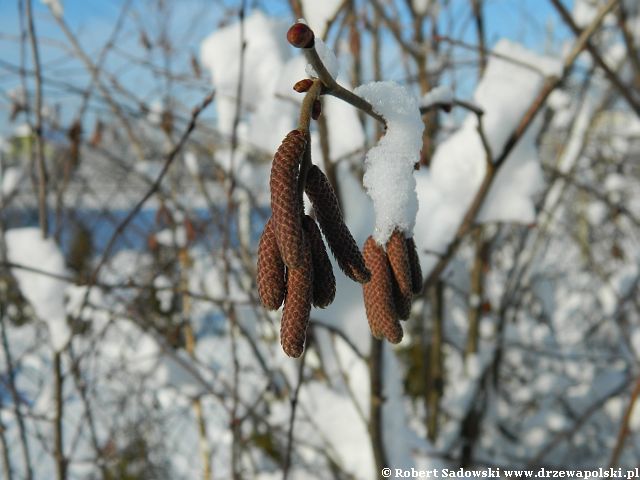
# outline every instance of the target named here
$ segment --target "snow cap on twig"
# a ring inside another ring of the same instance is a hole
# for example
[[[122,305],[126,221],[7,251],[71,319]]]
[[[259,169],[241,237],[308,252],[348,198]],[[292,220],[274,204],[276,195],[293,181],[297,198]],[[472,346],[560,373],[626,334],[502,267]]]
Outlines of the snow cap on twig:
[[[363,181],[368,194],[373,201],[376,220],[373,238],[380,245],[385,245],[396,228],[403,232],[406,237],[411,237],[418,207],[414,175],[414,166],[419,160],[424,127],[419,110],[418,102],[408,89],[393,82],[372,82],[357,88],[355,93],[371,103],[375,111],[387,120],[387,132],[374,147],[367,152],[365,164],[365,173]]]

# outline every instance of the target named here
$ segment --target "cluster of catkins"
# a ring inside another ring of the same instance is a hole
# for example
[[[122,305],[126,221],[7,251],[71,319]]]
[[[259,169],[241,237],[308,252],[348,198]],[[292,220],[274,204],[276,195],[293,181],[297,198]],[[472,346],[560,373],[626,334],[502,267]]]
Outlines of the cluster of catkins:
[[[358,282],[367,282],[371,277],[356,243],[344,222],[335,193],[324,173],[313,164],[306,173],[304,189],[313,206],[320,229],[313,218],[305,215],[299,186],[300,166],[304,155],[308,153],[309,135],[301,130],[293,130],[285,138],[275,154],[272,166],[270,180],[272,215],[266,223],[258,248],[257,277],[258,292],[262,303],[267,309],[276,310],[285,302],[281,325],[281,344],[287,356],[298,357],[303,352],[311,306],[324,308],[334,300],[336,284],[331,264],[320,231],[321,229],[340,267],[349,277]]]
[[[290,357],[299,357],[304,349],[311,307],[325,308],[333,301],[336,291],[336,282],[320,229],[340,268],[348,277],[362,284],[366,311],[371,331],[376,338],[385,338],[393,343],[401,342],[403,331],[398,319],[407,319],[410,314],[412,295],[421,291],[422,278],[415,242],[396,229],[383,248],[370,236],[364,244],[364,257],[344,222],[335,192],[324,173],[316,165],[310,165],[310,137],[307,130],[297,129],[288,133],[274,156],[270,178],[272,216],[267,221],[258,246],[257,281],[259,297],[265,308],[276,311],[284,303],[280,333],[282,349]],[[308,49],[314,47],[314,33],[304,22],[298,22],[288,30],[287,39],[294,47]],[[305,214],[302,198],[303,190],[313,205],[316,220]],[[295,84],[294,89],[300,93],[308,91],[313,82],[310,78]],[[317,120],[320,114],[320,102],[316,98],[310,116]]]
[[[304,191],[313,205],[316,220],[305,214],[299,187],[302,161],[309,148],[309,134],[300,130],[293,130],[285,138],[274,156],[270,178],[272,216],[267,221],[258,246],[257,281],[259,297],[265,308],[276,311],[284,303],[280,334],[282,347],[287,356],[298,357],[303,353],[311,307],[326,308],[335,298],[336,286],[334,274],[320,230],[324,236],[341,270],[353,280],[362,284],[367,317],[373,335],[397,343],[402,339],[403,331],[398,319],[408,319],[410,312],[412,295],[420,291],[422,279],[415,242],[396,229],[386,244],[386,251],[370,236],[364,244],[364,257],[344,222],[335,192],[324,173],[315,164],[309,167],[304,184]]]

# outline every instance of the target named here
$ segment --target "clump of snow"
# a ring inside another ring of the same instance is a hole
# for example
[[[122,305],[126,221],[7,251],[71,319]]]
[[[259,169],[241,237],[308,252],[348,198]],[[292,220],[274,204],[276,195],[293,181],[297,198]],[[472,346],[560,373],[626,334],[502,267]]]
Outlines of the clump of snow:
[[[429,169],[421,169],[416,176],[418,196],[421,207],[416,222],[416,234],[419,250],[443,251],[451,240],[481,183],[486,171],[486,154],[477,130],[477,115],[469,113],[463,122],[461,128],[440,144],[433,157]],[[494,158],[501,152],[511,132],[519,122],[542,87],[545,73],[557,73],[561,67],[561,61],[537,55],[512,42],[501,40],[495,47],[496,53],[523,61],[524,65],[493,56],[489,60],[485,73],[475,92],[474,101],[484,111],[483,120],[484,130]],[[535,218],[533,198],[542,185],[543,178],[535,140],[541,125],[540,121],[535,121],[520,140],[498,173],[478,217],[479,222],[503,221],[530,224]],[[423,255],[421,259],[427,268],[434,259]]]
[[[363,149],[366,142],[365,133],[359,120],[357,109],[342,100],[326,94],[323,99],[322,115],[324,115],[326,119],[329,141],[329,151],[332,161],[337,161],[343,157]],[[338,76],[337,81],[347,89],[351,89],[350,83],[345,79]],[[316,141],[316,146],[320,145],[319,141]]]
[[[285,41],[286,36],[286,23],[268,17],[256,10],[244,20],[245,38],[241,38],[241,28],[238,22],[216,31],[204,40],[201,46],[201,60],[203,65],[211,71],[213,83],[217,90],[216,103],[218,118],[218,127],[223,134],[231,134],[236,114],[236,105],[237,87],[240,74],[241,59],[244,63],[244,72],[241,93],[242,107],[257,105],[265,99],[272,96],[279,73],[288,54],[288,48]],[[241,41],[247,42],[244,52],[241,56]]]
[[[15,191],[23,177],[23,173],[21,168],[17,167],[9,167],[3,171],[0,183],[0,191],[2,196],[9,196]]]
[[[304,14],[309,25],[315,33],[317,39],[320,37],[324,37],[327,29],[328,23],[337,13],[339,8],[343,4],[343,0],[325,0],[321,1],[315,0],[302,0],[302,5]]]
[[[574,21],[578,27],[583,28],[587,27],[592,23],[596,16],[600,7],[603,5],[599,0],[575,0],[573,6],[573,10],[572,12]],[[605,18],[603,23],[608,26],[615,25],[615,17],[610,13]]]
[[[423,15],[427,14],[431,6],[431,0],[412,0],[412,4],[413,8],[418,15]]]
[[[11,272],[16,279],[22,293],[32,306],[37,316],[48,325],[53,349],[60,352],[67,344],[72,334],[66,320],[66,314],[64,296],[66,282],[60,279],[18,268],[12,268]],[[9,262],[44,271],[54,275],[65,276],[66,272],[64,258],[55,241],[49,238],[43,239],[39,228],[21,228],[8,230],[6,234],[7,253]]]
[[[368,194],[373,201],[376,221],[373,238],[380,244],[385,244],[396,227],[408,236],[412,236],[418,205],[415,187],[414,168],[419,159],[424,127],[415,97],[404,87],[392,82],[373,82],[356,88],[355,93],[371,103],[375,111],[387,120],[387,131],[378,144],[367,152],[363,182]]]
[[[337,58],[332,50],[320,39],[316,38],[315,41],[315,48],[322,62],[331,76],[335,79],[338,74],[339,70],[339,64]],[[307,65],[306,70],[305,68],[307,74],[312,77],[318,77],[317,73],[311,65]]]
[[[556,111],[560,111],[565,109],[569,107],[571,102],[571,98],[569,94],[565,91],[559,89],[555,89],[549,96],[547,100],[547,105],[552,109]]]
[[[32,134],[32,130],[29,124],[25,123],[15,126],[13,134],[14,136],[19,138],[24,137],[28,137]]]
[[[198,177],[199,173],[199,166],[197,157],[194,152],[189,151],[184,154],[184,162],[187,169],[192,176]]]
[[[63,14],[63,7],[61,1],[62,0],[41,0],[43,4],[49,7],[53,15],[58,18],[61,18]]]
[[[434,88],[427,92],[423,97],[421,102],[421,106],[426,108],[430,107],[434,105],[441,104],[450,105],[453,101],[454,96],[453,92],[449,86],[442,85]]]

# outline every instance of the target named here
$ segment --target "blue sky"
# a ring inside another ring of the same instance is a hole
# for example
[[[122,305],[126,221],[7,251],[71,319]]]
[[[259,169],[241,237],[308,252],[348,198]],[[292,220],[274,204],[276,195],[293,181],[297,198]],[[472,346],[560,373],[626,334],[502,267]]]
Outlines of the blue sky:
[[[107,58],[108,69],[116,74],[119,81],[143,101],[148,102],[161,98],[167,86],[164,78],[150,74],[148,69],[136,68],[136,62],[144,60],[158,66],[165,65],[159,51],[146,52],[141,45],[139,31],[140,25],[150,36],[157,35],[162,26],[161,16],[142,7],[151,4],[150,0],[135,1],[134,15],[129,17],[118,38],[117,50]],[[545,46],[541,39],[551,30],[556,40],[566,38],[568,34],[547,0],[485,0],[486,34],[489,46],[500,38],[507,37],[539,52],[544,51]],[[33,0],[37,32],[42,41],[41,52],[45,81],[45,96],[51,102],[63,104],[78,96],[68,86],[85,88],[90,80],[85,67],[66,50],[68,43],[46,7],[38,0]],[[165,0],[171,14],[165,16],[170,36],[179,46],[180,54],[172,59],[172,71],[188,74],[190,54],[198,56],[200,42],[224,19],[224,4],[236,4],[228,0]],[[109,37],[124,2],[120,0],[64,0],[64,18],[90,57],[95,60],[102,46]],[[0,135],[6,135],[12,127],[7,121],[10,105],[7,99],[7,92],[19,85],[19,77],[6,65],[20,66],[20,47],[16,39],[20,33],[17,1],[0,0],[0,114]],[[475,42],[475,30],[469,18],[469,0],[451,0],[452,17],[443,18],[441,22],[453,22],[459,25],[458,37]],[[173,93],[186,104],[194,104],[208,88],[205,78],[182,85],[176,82]],[[284,0],[251,1],[278,17],[289,15],[288,2]],[[105,109],[105,105],[93,104],[96,110]],[[571,7],[572,1],[566,0],[567,7]]]

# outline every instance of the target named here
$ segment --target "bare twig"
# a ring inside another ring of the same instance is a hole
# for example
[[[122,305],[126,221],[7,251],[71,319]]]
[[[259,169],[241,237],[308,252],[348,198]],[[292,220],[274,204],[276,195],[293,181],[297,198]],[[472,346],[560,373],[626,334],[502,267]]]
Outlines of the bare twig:
[[[452,106],[460,107],[470,111],[477,116],[482,116],[484,113],[483,109],[477,105],[471,102],[459,99],[453,99],[451,103],[446,103],[436,102],[429,105],[423,106],[420,107],[420,113],[424,115],[424,114],[437,109],[441,109],[446,111],[450,110]]]
[[[475,20],[476,32],[478,40],[479,66],[479,77],[482,77],[487,64],[485,40],[483,8],[483,0],[471,0],[473,15]]]
[[[63,420],[64,410],[64,405],[63,390],[64,378],[62,374],[62,367],[61,352],[53,352],[54,380],[55,413],[54,420],[54,452],[57,480],[65,480],[67,477],[67,460],[64,454]]]
[[[29,39],[31,47],[32,57],[32,61],[34,66],[35,96],[35,123],[34,127],[36,151],[36,159],[38,175],[38,197],[39,221],[42,237],[46,238],[48,234],[47,190],[47,173],[45,159],[43,133],[42,108],[42,81],[40,60],[32,9],[32,0],[26,0],[26,11]]]
[[[589,52],[594,60],[603,71],[608,80],[614,85],[620,94],[637,115],[640,115],[640,101],[634,95],[634,89],[630,88],[624,84],[620,78],[606,63],[591,40],[590,41],[591,34],[589,34],[584,46]],[[579,39],[582,36],[591,29],[595,30],[594,25],[598,25],[595,20],[588,29],[581,31],[574,21],[569,12],[560,0],[550,0],[566,24]],[[599,10],[596,20],[601,20],[614,8],[619,4],[618,0],[611,0]]]
[[[427,380],[425,404],[428,438],[433,442],[436,442],[439,430],[440,418],[440,401],[444,392],[443,336],[444,318],[444,286],[443,282],[437,282],[432,289],[432,299],[431,303],[433,320],[431,338],[427,349],[426,350]]]
[[[385,400],[384,395],[383,379],[384,363],[384,346],[383,341],[372,337],[369,362],[370,378],[370,401],[369,424],[369,433],[375,461],[376,465],[376,471],[380,471],[384,468],[389,466],[387,455],[384,443],[383,420],[383,408]]]
[[[636,381],[623,417],[620,426],[615,446],[612,452],[609,464],[609,468],[615,468],[617,465],[621,454],[624,448],[625,441],[630,432],[630,424],[632,413],[636,405],[638,398],[640,395],[640,375]]]
[[[308,346],[306,344],[302,357],[299,361],[298,376],[295,389],[291,396],[290,401],[291,409],[289,419],[289,425],[287,433],[287,440],[283,468],[283,480],[287,480],[289,476],[291,464],[293,447],[294,426],[299,396],[299,393],[303,383],[305,362],[307,354]]]
[[[361,110],[381,123],[386,124],[386,120],[374,110],[370,103],[352,92],[339,85],[326,68],[314,47],[303,49],[305,55],[307,60],[312,66],[325,87],[323,93],[331,95],[344,101]]]
[[[145,194],[131,210],[115,230],[108,241],[101,258],[91,274],[88,285],[78,316],[80,319],[88,300],[91,288],[97,282],[99,274],[106,263],[113,249],[118,238],[125,230],[129,224],[155,192],[159,189],[162,182],[177,155],[182,149],[191,134],[195,128],[197,119],[201,113],[213,100],[215,91],[212,91],[203,99],[199,105],[194,108],[188,125],[178,141],[166,156],[164,164],[156,179]]]
[[[591,36],[595,32],[608,11],[617,0],[609,0],[608,4],[602,7],[589,27],[584,30],[564,62],[562,74],[556,77],[548,77],[539,93],[508,138],[499,155],[487,164],[487,169],[482,182],[451,242],[427,277],[424,283],[423,294],[427,292],[429,288],[440,276],[457,250],[463,239],[471,229],[498,172],[518,142],[526,132],[536,116],[544,106],[548,97],[564,80],[569,74],[578,55],[585,47]],[[485,148],[489,144],[483,141]]]
[[[33,474],[29,444],[27,439],[23,413],[20,406],[22,403],[17,389],[16,380],[16,372],[9,344],[6,325],[6,318],[4,308],[4,304],[0,302],[0,334],[1,336],[5,363],[7,371],[7,381],[11,396],[15,418],[17,423],[20,441],[25,478],[28,480],[33,480]]]
[[[0,451],[2,455],[2,461],[4,478],[7,480],[13,480],[13,475],[9,453],[9,448],[6,436],[6,427],[3,421],[1,412],[4,407],[3,402],[0,396]]]

